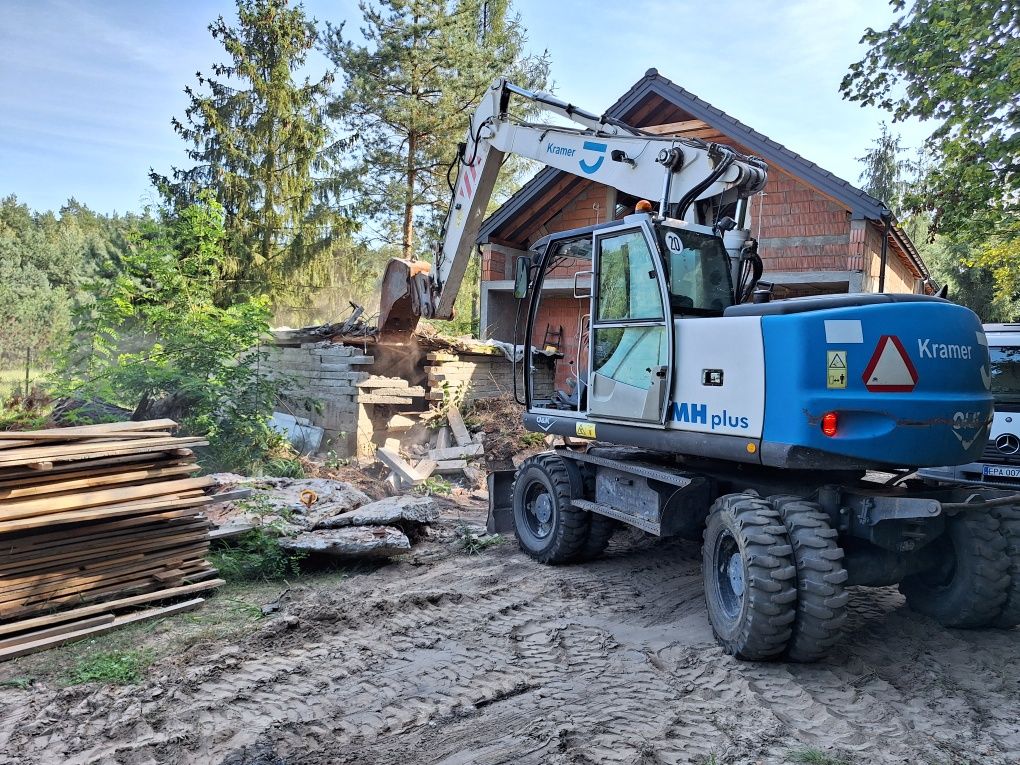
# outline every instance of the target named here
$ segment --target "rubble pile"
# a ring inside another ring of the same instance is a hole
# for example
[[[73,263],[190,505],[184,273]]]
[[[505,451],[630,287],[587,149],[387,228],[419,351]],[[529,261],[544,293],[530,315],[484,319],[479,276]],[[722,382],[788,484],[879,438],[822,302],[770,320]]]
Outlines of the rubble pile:
[[[485,433],[480,430],[473,433],[469,430],[458,407],[449,405],[445,413],[446,424],[434,429],[424,431],[424,436],[411,443],[394,438],[387,439],[384,446],[377,449],[375,455],[389,470],[386,482],[394,492],[406,490],[425,483],[434,476],[453,476],[465,479],[467,484],[481,496],[485,484],[484,449]]]
[[[249,487],[255,491],[253,499],[240,502],[231,502],[210,510],[210,517],[219,527],[211,536],[221,538],[238,534],[257,526],[267,526],[280,533],[280,544],[284,549],[344,558],[385,557],[409,551],[413,544],[426,536],[427,527],[439,520],[439,505],[433,497],[421,495],[397,496],[374,500],[352,484],[331,479],[253,478],[230,474],[213,474],[213,478],[221,488]]]

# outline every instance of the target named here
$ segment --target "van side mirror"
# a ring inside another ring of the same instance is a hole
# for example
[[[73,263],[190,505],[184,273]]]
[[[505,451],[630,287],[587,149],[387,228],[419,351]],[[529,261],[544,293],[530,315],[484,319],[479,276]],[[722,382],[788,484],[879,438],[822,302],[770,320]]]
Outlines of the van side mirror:
[[[515,277],[513,294],[515,299],[522,299],[527,296],[530,279],[530,268],[529,259],[525,257],[517,257],[515,265]]]

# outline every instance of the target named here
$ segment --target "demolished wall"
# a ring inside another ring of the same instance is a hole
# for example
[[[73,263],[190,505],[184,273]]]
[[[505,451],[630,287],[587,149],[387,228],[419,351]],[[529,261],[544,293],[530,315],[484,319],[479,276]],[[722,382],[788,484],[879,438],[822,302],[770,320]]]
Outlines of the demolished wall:
[[[269,377],[284,384],[279,408],[289,414],[307,419],[325,431],[321,451],[334,451],[339,457],[372,456],[376,449],[394,438],[404,442],[422,442],[425,428],[421,419],[431,405],[451,401],[458,404],[514,394],[514,366],[500,349],[474,342],[469,349],[435,350],[435,337],[430,345],[370,343],[357,347],[327,340],[297,344],[285,340],[270,348],[266,368]],[[537,392],[548,396],[553,384],[554,358],[538,357],[534,374]],[[524,396],[521,382],[522,364],[517,363],[518,395]]]
[[[281,405],[291,414],[308,418],[315,425],[324,429],[323,450],[333,450],[343,458],[353,454],[359,416],[358,383],[369,378],[369,371],[376,360],[361,348],[326,342],[302,344],[298,347],[270,346],[266,364],[268,377],[283,382]]]

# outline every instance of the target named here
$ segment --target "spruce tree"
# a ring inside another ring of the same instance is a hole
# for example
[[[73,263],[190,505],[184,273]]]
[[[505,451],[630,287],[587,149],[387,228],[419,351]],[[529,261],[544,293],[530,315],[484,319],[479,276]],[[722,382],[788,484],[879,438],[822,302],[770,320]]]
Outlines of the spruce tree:
[[[383,224],[385,240],[400,247],[401,257],[412,258],[438,229],[438,222],[448,205],[456,147],[465,135],[470,118],[489,84],[500,75],[528,88],[543,88],[549,71],[547,55],[529,56],[524,53],[526,34],[519,17],[512,12],[509,0],[383,0],[377,4],[359,3],[364,20],[361,32],[367,45],[345,38],[342,28],[330,26],[325,36],[325,52],[345,76],[345,89],[333,105],[357,140],[360,209]]]
[[[231,27],[221,16],[208,27],[213,37],[222,44],[229,62],[212,65],[212,75],[196,74],[200,90],[185,88],[190,101],[183,119],[172,119],[174,129],[191,147],[187,153],[196,166],[186,169],[174,168],[169,178],[151,172],[152,180],[176,210],[194,203],[204,189],[212,190],[225,212],[225,258],[222,274],[227,293],[281,293],[294,278],[307,282],[308,270],[327,253],[333,241],[348,236],[352,223],[342,214],[341,187],[334,160],[340,146],[326,112],[333,74],[299,80],[295,76],[317,43],[317,32],[300,4],[290,7],[288,0],[237,0],[238,24]]]

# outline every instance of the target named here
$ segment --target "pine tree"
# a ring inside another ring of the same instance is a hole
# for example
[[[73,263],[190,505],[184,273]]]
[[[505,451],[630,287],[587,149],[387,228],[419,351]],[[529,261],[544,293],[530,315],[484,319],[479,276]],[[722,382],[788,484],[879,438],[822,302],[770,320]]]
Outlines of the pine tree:
[[[346,88],[334,107],[343,115],[358,145],[361,210],[383,224],[383,239],[399,246],[403,257],[410,258],[422,249],[420,242],[437,232],[439,220],[448,203],[451,164],[474,111],[486,89],[497,76],[508,76],[522,87],[543,88],[548,78],[548,55],[530,56],[524,54],[525,30],[506,0],[382,0],[377,7],[363,1],[359,6],[365,20],[361,32],[368,45],[356,44],[342,35],[342,28],[330,26],[325,37],[325,52],[345,75]]]
[[[865,166],[860,176],[864,191],[885,203],[898,217],[903,211],[903,202],[909,183],[909,175],[915,169],[910,161],[900,158],[903,150],[899,134],[891,134],[887,126],[883,121],[880,134],[871,148],[862,156],[856,159]]]
[[[224,272],[227,293],[281,292],[297,272],[307,271],[327,254],[333,241],[347,236],[353,226],[343,214],[342,189],[334,159],[343,142],[336,140],[326,108],[333,78],[331,71],[316,80],[294,78],[317,43],[318,34],[300,4],[290,7],[288,0],[237,0],[238,24],[230,27],[222,16],[208,27],[213,37],[221,43],[230,61],[212,66],[212,75],[196,74],[202,92],[186,87],[190,102],[183,120],[172,119],[174,129],[191,147],[187,155],[197,164],[189,169],[173,169],[170,179],[151,172],[152,180],[176,210],[194,203],[204,189],[211,189],[224,210],[226,230]]]

